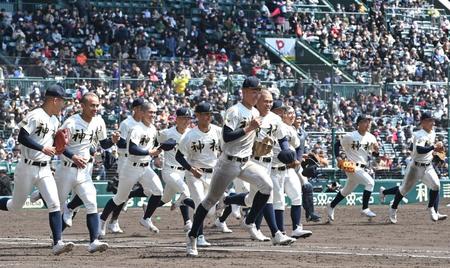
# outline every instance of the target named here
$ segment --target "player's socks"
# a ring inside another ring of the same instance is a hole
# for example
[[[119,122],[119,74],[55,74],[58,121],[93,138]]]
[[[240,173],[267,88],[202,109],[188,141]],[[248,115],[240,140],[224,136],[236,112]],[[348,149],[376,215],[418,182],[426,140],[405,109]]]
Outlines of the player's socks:
[[[121,212],[123,207],[126,203],[127,202],[123,202],[123,203],[117,206],[116,204],[116,206],[113,210],[111,218],[111,221],[113,221],[117,220]]]
[[[117,207],[117,206],[114,202],[112,198],[106,203],[106,204],[102,212],[101,217],[100,215],[101,220],[106,221],[113,210],[114,211]]]
[[[399,186],[397,186],[387,189],[386,188],[383,192],[384,195],[395,195],[399,189]]]
[[[372,192],[370,191],[364,190],[363,195],[362,204],[362,208],[363,210],[368,208],[369,207],[369,203]]]
[[[147,208],[144,214],[143,218],[146,219],[151,217],[156,209],[159,205],[162,197],[161,195],[153,195],[149,198]]]
[[[195,210],[195,201],[194,203],[193,199],[189,198],[185,198],[182,202],[183,205],[190,207]]]
[[[274,210],[275,216],[276,221],[278,229],[283,232],[284,230],[284,210]]]
[[[245,223],[248,224],[254,223],[257,215],[261,212],[270,196],[270,194],[262,194],[259,190],[255,195],[252,206],[245,220]]]
[[[98,213],[90,213],[92,214],[87,214],[86,217],[87,226],[89,231],[90,243],[99,238],[98,237],[99,233],[98,234],[99,228],[99,220]]]
[[[331,205],[332,208],[336,207],[339,202],[340,202],[345,198],[341,193],[340,191],[339,191],[333,200],[330,205]]]
[[[158,205],[158,207],[161,207],[165,205],[165,203],[161,200]]]
[[[264,217],[266,221],[271,232],[272,237],[274,237],[276,232],[280,229],[277,227],[277,223],[275,219],[275,215],[273,207],[273,204],[269,203],[267,203],[263,209],[263,211]]]
[[[263,211],[260,212],[257,216],[255,220],[255,225],[257,230],[259,230],[261,226],[263,217],[264,217],[264,208]],[[230,206],[231,208],[231,205]]]
[[[208,210],[205,209],[201,203],[197,208],[194,215],[193,220],[193,224],[191,230],[188,235],[188,236],[193,237],[198,237],[198,232],[200,228],[201,224],[202,225],[205,218],[208,213]]]
[[[428,207],[430,208],[435,206],[435,203],[437,199],[439,194],[439,190],[430,190],[429,193],[429,200]]]
[[[198,232],[198,236],[203,235],[203,228],[204,226],[203,221],[199,228]]]
[[[7,203],[10,198],[1,198],[0,201],[0,210],[8,211],[6,210],[8,210],[7,207]]]
[[[60,211],[56,211],[54,212],[50,212],[49,215],[49,224],[52,232],[53,244],[54,245],[56,245],[61,238],[62,228],[62,220],[61,213]]]
[[[403,198],[403,195],[399,192],[401,191],[397,191],[395,196],[394,199],[394,200],[391,206],[392,209],[397,209],[400,202]]]
[[[219,221],[221,222],[225,222],[228,217],[231,213],[232,212],[232,208],[231,205],[227,205],[229,206],[226,206],[222,213],[223,214],[219,217]]]
[[[83,203],[81,199],[80,199],[78,195],[75,195],[72,199],[67,205],[68,208],[73,210],[82,205]]]
[[[187,221],[190,220],[189,215],[189,207],[184,205],[181,205],[179,208],[182,216],[183,218],[184,223],[185,225]]]
[[[436,212],[438,212],[439,202],[440,198],[438,193],[436,200],[434,204],[434,208]]]
[[[293,227],[293,231],[294,229],[295,231],[300,224],[301,220],[301,206],[299,205],[293,205],[292,204],[290,213]]]
[[[247,192],[245,193],[241,193],[228,196],[224,198],[224,204],[227,205],[235,204],[237,205],[246,206],[245,201],[245,199],[248,193]]]
[[[146,194],[145,196],[143,188],[140,187],[136,189],[131,191],[129,194],[128,198],[139,197],[146,197]]]

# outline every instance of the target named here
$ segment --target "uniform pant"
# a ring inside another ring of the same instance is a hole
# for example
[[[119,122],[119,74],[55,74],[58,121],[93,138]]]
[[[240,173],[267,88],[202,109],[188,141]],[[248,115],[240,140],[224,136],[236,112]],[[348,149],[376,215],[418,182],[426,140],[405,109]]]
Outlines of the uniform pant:
[[[344,187],[341,191],[341,193],[344,197],[348,195],[353,192],[357,185],[361,184],[365,186],[365,190],[371,192],[373,191],[374,185],[374,180],[370,174],[369,174],[363,169],[359,167],[356,167],[356,169],[354,173],[345,172],[348,178],[346,183]]]
[[[434,191],[438,191],[440,189],[440,185],[439,178],[433,166],[431,165],[425,167],[423,166],[417,166],[414,161],[411,161],[408,166],[405,172],[405,176],[403,181],[399,189],[400,193],[404,196],[413,188],[419,179],[429,188]]]
[[[127,162],[122,169],[119,175],[120,178],[116,195],[113,198],[114,204],[119,205],[128,200],[129,194],[135,184],[139,182],[143,189],[145,195],[148,196],[154,195],[159,196],[163,195],[163,188],[159,176],[148,166],[144,167],[138,166],[133,166],[133,163],[127,161]]]
[[[206,196],[209,190],[211,182],[212,174],[213,173],[203,173],[202,177],[199,179],[193,176],[191,172],[187,171],[186,174],[186,182],[189,188],[191,195],[196,207],[197,207]],[[216,207],[212,206],[208,213],[208,216],[211,216],[215,214],[215,208]]]
[[[272,170],[272,178],[274,185],[274,200],[273,202],[274,210],[284,210],[286,205],[285,200],[285,193],[291,200],[292,205],[296,206],[300,206],[302,203],[302,197],[301,186],[299,178],[297,174],[294,169],[288,169],[283,171]]]
[[[25,164],[23,158],[16,166],[14,177],[14,187],[12,197],[7,203],[7,209],[10,211],[21,209],[25,203],[29,194],[34,186],[37,187],[47,205],[49,212],[60,211],[60,202],[58,198],[58,190],[50,166],[41,167]]]
[[[245,198],[245,203],[247,207],[253,206],[252,205],[253,200],[258,190],[258,188],[254,185],[250,185],[250,189],[249,193]],[[258,165],[259,165],[263,172],[264,172],[270,176],[271,172],[271,163],[269,163],[258,161],[254,159],[250,160]],[[273,191],[272,190],[269,198],[267,202],[268,204],[272,204],[274,199]],[[273,185],[273,189],[275,189],[275,185]],[[272,179],[272,184],[274,184],[273,181]]]
[[[236,192],[239,193],[250,192],[250,185],[249,183],[238,178],[236,178],[233,182],[234,187]]]
[[[206,197],[202,202],[202,206],[207,210],[214,206],[221,197],[230,183],[237,177],[254,185],[256,185],[256,189],[262,193],[268,195],[271,193],[273,186],[269,174],[262,169],[260,165],[250,161],[243,163],[233,160],[229,160],[226,155],[222,154],[212,176],[210,188]]]
[[[162,202],[167,203],[172,200],[172,197],[177,193],[183,194],[187,197],[190,197],[190,193],[189,188],[185,181],[185,173],[189,173],[184,170],[180,170],[172,168],[169,166],[165,165],[162,170],[162,178],[165,182],[164,193],[162,197]]]
[[[88,162],[87,166],[83,169],[77,168],[76,167],[64,166],[62,162],[55,172],[55,178],[58,189],[59,199],[62,207],[68,196],[71,191],[75,194],[79,196],[86,208],[87,214],[97,213],[96,189],[93,183],[92,178],[92,174],[93,164]]]

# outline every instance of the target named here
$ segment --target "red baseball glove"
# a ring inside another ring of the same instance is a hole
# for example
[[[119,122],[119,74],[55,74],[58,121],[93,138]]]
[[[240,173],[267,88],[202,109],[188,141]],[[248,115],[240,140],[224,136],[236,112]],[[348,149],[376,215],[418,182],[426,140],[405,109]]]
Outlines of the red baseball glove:
[[[70,134],[69,129],[65,128],[64,129],[60,129],[55,133],[54,142],[54,146],[56,150],[56,154],[58,154],[58,155],[64,152],[66,146],[69,142]]]

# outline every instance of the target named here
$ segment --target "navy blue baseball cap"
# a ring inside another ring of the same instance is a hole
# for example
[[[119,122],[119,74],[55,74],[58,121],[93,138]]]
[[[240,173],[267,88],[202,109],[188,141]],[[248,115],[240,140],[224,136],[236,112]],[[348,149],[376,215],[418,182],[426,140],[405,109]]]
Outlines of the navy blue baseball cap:
[[[274,111],[276,109],[282,108],[284,109],[288,107],[284,105],[283,101],[279,100],[275,100],[274,102],[273,100],[273,105],[271,109],[271,111]]]
[[[422,113],[420,120],[420,121],[432,119],[430,120],[436,120],[436,118],[432,116],[432,114],[428,112],[423,112],[425,113]]]
[[[244,81],[242,87],[244,89],[248,88],[249,89],[261,89],[260,81],[257,77],[253,76],[248,76]]]
[[[140,106],[145,102],[143,98],[139,98],[135,99],[132,103],[131,108],[134,108]]]
[[[362,114],[358,116],[356,122],[357,126],[361,121],[367,120],[371,121],[372,119],[373,118],[369,115]]]
[[[187,108],[183,107],[176,110],[176,116],[179,117],[192,117],[191,111]]]
[[[207,102],[203,102],[199,104],[195,107],[195,113],[211,113],[212,111],[212,106]]]
[[[53,84],[46,90],[45,95],[46,96],[56,97],[66,99],[70,99],[73,97],[67,94],[66,94],[65,90],[61,85],[57,84]]]

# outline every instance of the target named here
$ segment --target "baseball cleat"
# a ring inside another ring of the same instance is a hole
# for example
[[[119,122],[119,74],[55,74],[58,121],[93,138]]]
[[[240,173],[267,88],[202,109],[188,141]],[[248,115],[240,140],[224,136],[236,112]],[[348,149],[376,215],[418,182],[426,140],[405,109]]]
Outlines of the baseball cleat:
[[[189,236],[189,234],[187,234],[187,242],[186,246],[187,256],[189,256],[193,257],[198,256],[197,245],[197,238]]]
[[[328,203],[327,206],[328,221],[331,222],[335,221],[334,220],[334,210],[336,209],[331,207],[331,203]]]
[[[197,246],[200,247],[207,247],[211,246],[211,243],[207,242],[204,236],[205,235],[199,235],[197,238]]]
[[[428,208],[430,213],[430,217],[432,221],[438,221],[439,219],[438,213],[435,211],[434,207],[430,207],[432,208]]]
[[[266,242],[271,241],[271,239],[263,234],[261,230],[260,229],[258,230],[257,228],[257,231],[258,239],[253,239],[251,240],[256,240],[262,242]]]
[[[63,220],[65,224],[69,227],[71,227],[73,222],[72,221],[72,220],[74,216],[74,212],[71,208],[70,210],[67,206],[69,204],[67,203],[68,202],[64,203],[63,214]]]
[[[277,231],[272,239],[272,244],[275,245],[289,245],[295,242],[297,240],[294,238],[288,237],[288,236],[284,234],[280,231]]]
[[[318,215],[314,213],[310,214],[306,219],[307,222],[320,222],[321,220],[321,216]]]
[[[369,218],[377,217],[375,216],[377,215],[368,208],[361,210],[361,215],[365,216]]]
[[[91,243],[90,243],[88,247],[88,251],[89,253],[102,252],[106,251],[109,247],[108,243],[102,242],[96,239]]]
[[[256,225],[254,223],[248,224],[246,224],[245,219],[246,221],[245,217],[241,223],[241,227],[245,229],[250,235],[251,239],[261,241],[261,237],[258,236],[258,230],[256,229]]]
[[[232,233],[233,231],[227,227],[227,226],[226,222],[220,222],[219,218],[218,217],[215,221],[215,226],[223,233]]]
[[[291,237],[298,239],[299,238],[306,238],[312,235],[312,232],[308,230],[304,230],[302,225],[298,225],[296,229],[291,233]]]
[[[384,203],[385,201],[385,194],[383,193],[385,189],[385,187],[381,186],[379,191],[379,195],[380,203]]]
[[[30,195],[30,202],[34,203],[41,199],[41,196],[39,190],[37,190],[33,191]]]
[[[60,240],[53,246],[52,251],[54,255],[60,255],[60,254],[72,251],[74,247],[74,243],[70,242],[64,243],[64,242]]]
[[[397,209],[393,209],[392,207],[389,207],[389,220],[392,224],[396,224],[397,222]]]
[[[183,231],[185,232],[189,232],[191,230],[192,226],[192,222],[191,220],[187,220],[185,224],[184,223]]]
[[[438,219],[439,220],[445,220],[449,217],[445,214],[441,214],[438,212],[437,211]]]
[[[105,237],[106,233],[106,221],[100,219],[99,222],[99,238],[102,239]]]
[[[154,225],[153,224],[151,220],[151,218],[143,219],[142,217],[140,220],[140,224],[148,230],[149,230],[157,234],[158,232],[159,234],[159,229]]]
[[[115,221],[111,221],[108,225],[108,229],[111,233],[115,234],[119,233],[123,233],[123,231],[120,227],[118,221],[119,220],[113,220]]]

